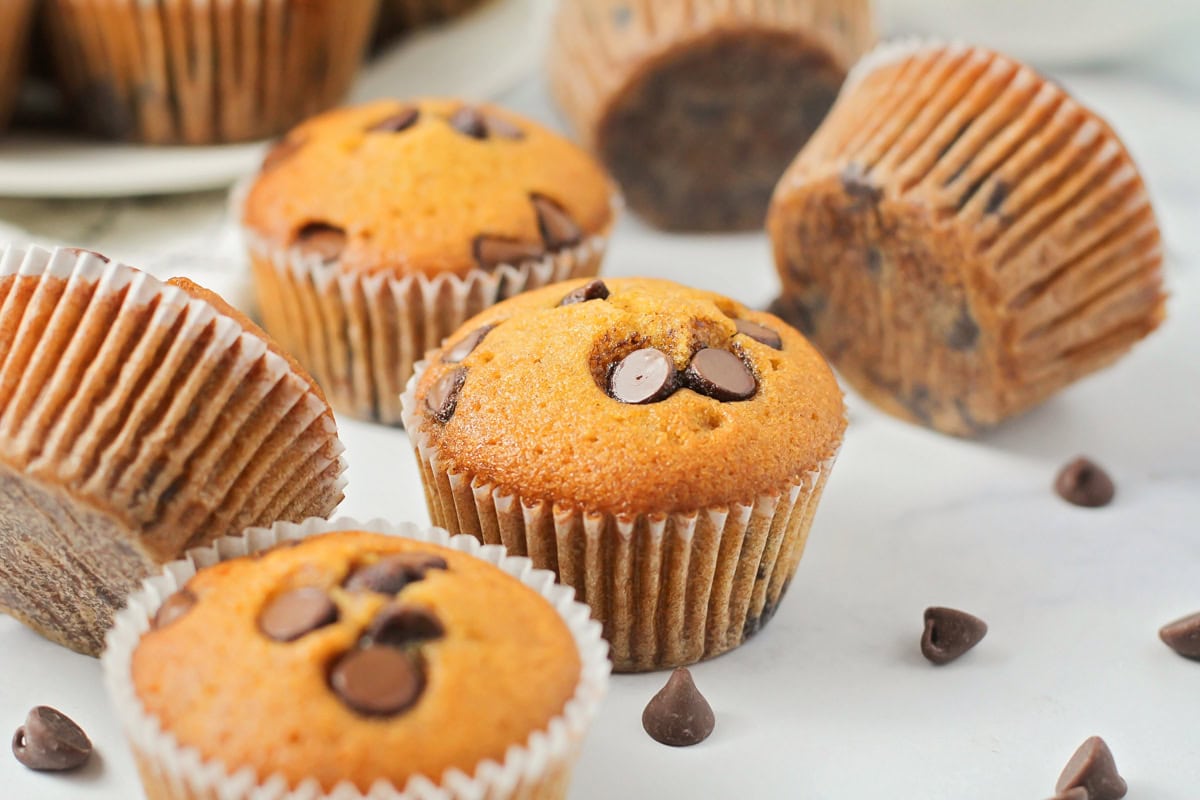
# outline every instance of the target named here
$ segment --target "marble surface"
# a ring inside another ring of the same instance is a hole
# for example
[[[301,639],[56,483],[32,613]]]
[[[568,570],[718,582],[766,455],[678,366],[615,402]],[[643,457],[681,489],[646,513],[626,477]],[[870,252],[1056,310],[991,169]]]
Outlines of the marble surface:
[[[720,798],[847,800],[887,797],[933,800],[1009,800],[1050,797],[1057,774],[1078,744],[1093,734],[1107,738],[1137,800],[1194,800],[1200,786],[1200,664],[1180,659],[1157,641],[1157,627],[1200,606],[1200,225],[1200,98],[1128,74],[1109,72],[1057,76],[1119,128],[1146,172],[1169,241],[1170,320],[1126,360],[980,441],[956,441],[889,419],[850,395],[851,426],[792,590],[772,623],[744,648],[693,670],[719,716],[715,734],[700,747],[676,751],[656,745],[640,730],[640,712],[665,676],[618,676],[585,750],[571,794],[574,800]],[[86,202],[0,202],[0,218],[23,227],[37,240],[85,245],[164,275],[186,271],[240,297],[242,266],[221,193],[176,198]],[[53,704],[78,719],[98,743],[97,757],[80,774],[34,775],[0,753],[0,795],[21,800],[117,800],[138,796],[136,774],[103,697],[97,663],[52,646],[5,618],[0,623],[0,735],[17,727],[31,704]],[[664,237],[626,218],[616,231],[608,273],[664,275],[763,305],[777,288],[764,236]],[[342,421],[351,469],[344,514],[427,521],[416,470],[403,432]],[[992,630],[978,649],[950,667],[933,668],[918,655],[922,610],[929,605],[958,606],[986,618]],[[1107,465],[1119,485],[1116,503],[1103,511],[1065,505],[1049,489],[1058,466],[1082,452]],[[554,123],[541,86],[531,82],[503,99],[513,107]]]

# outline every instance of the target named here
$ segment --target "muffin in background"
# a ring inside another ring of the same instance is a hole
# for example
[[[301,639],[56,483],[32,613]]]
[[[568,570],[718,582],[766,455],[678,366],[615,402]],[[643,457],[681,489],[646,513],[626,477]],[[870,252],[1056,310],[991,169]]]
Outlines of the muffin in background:
[[[461,15],[482,5],[488,0],[382,0],[376,26],[375,41],[377,47],[385,45],[399,36],[430,24],[444,21]]]
[[[323,114],[294,130],[270,154],[240,200],[240,213],[265,326],[316,376],[339,413],[399,425],[401,395],[415,363],[470,317],[505,297],[571,277],[597,274],[615,214],[613,185],[594,159],[567,140],[518,115],[490,105],[472,105],[456,100],[424,100],[408,102],[384,101]]]
[[[619,183],[631,209],[653,225],[670,230],[711,231],[760,229],[775,182],[827,113],[850,66],[875,42],[870,0],[826,0],[698,3],[685,0],[563,0],[555,20],[548,75],[557,103],[587,147],[596,152]]]
[[[202,0],[45,0],[47,22],[61,84],[82,125],[96,136],[154,144],[212,144],[250,141],[278,135],[303,119],[337,104],[350,88],[368,44],[380,0],[247,0],[237,3]]]
[[[86,251],[7,248],[0,253],[0,437],[0,609],[52,640],[83,653],[98,655],[113,615],[140,580],[191,548],[252,525],[330,515],[342,498],[344,464],[333,415],[316,385],[251,323],[214,296],[186,280],[172,286]]]
[[[776,309],[811,337],[851,385],[880,408],[901,418],[957,435],[975,435],[1035,406],[1078,379],[1112,363],[1160,324],[1164,314],[1162,239],[1147,190],[1131,158],[1112,128],[1055,84],[1006,56],[975,47],[908,42],[883,47],[856,68],[828,119],[783,177],[774,196],[769,225],[783,291]]]
[[[507,300],[466,323],[415,375],[404,397],[405,422],[420,466],[431,518],[440,526],[504,546],[555,572],[602,621],[617,671],[666,669],[713,657],[741,645],[773,616],[799,563],[817,504],[846,428],[842,395],[827,364],[799,333],[772,315],[753,311],[727,298],[650,278],[566,282]]]
[[[6,0],[0,3],[0,131],[6,129],[11,118],[25,72],[35,6],[34,0]]]

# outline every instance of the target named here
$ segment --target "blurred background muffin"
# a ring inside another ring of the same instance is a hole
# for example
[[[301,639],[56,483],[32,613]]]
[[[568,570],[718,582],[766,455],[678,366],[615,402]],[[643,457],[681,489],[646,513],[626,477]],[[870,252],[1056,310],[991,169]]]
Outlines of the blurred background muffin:
[[[26,69],[26,62],[36,0],[6,0],[0,3],[0,133],[6,128],[10,120]]]
[[[488,0],[381,0],[375,35],[375,46],[380,47],[409,32],[426,25],[446,20],[472,10]]]

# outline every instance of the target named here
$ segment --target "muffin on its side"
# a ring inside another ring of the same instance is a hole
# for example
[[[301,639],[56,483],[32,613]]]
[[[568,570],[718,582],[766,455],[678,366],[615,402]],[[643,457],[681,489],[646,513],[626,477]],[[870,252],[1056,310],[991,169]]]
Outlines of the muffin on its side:
[[[391,424],[400,423],[399,398],[416,362],[473,314],[510,295],[569,277],[596,275],[614,216],[613,187],[602,169],[585,152],[556,134],[503,109],[448,100],[386,101],[331,112],[294,129],[269,156],[244,197],[240,211],[266,327],[316,376],[339,412]]]
[[[1037,405],[1072,382],[1111,363],[1158,326],[1164,315],[1161,236],[1144,182],[1113,129],[1055,85],[1008,57],[978,48],[907,43],[883,48],[858,66],[828,120],[780,181],[768,220],[783,290],[777,310],[809,335],[860,393],[889,413],[951,434],[974,435]]]
[[[25,72],[35,6],[34,0],[7,0],[0,3],[0,132],[6,128],[11,118]]]
[[[672,230],[736,230],[761,228],[774,184],[830,108],[848,69],[874,41],[874,24],[869,0],[822,0],[739,3],[734,0],[700,3],[685,0],[564,0],[560,5],[552,40],[549,77],[557,102],[581,138],[608,165],[633,210],[653,225]]]
[[[405,419],[419,462],[434,523],[508,548],[559,574],[604,625],[618,671],[672,668],[718,655],[739,645],[771,618],[797,566],[820,494],[846,427],[841,393],[827,364],[802,336],[778,319],[714,294],[651,278],[562,283],[507,301],[467,322],[417,374],[404,398]]]
[[[97,655],[111,619],[137,581],[190,548],[253,525],[330,514],[342,499],[344,465],[333,416],[316,385],[250,322],[208,292],[186,281],[173,286],[89,252],[9,248],[0,253],[0,457],[0,608],[54,641],[81,652]]]

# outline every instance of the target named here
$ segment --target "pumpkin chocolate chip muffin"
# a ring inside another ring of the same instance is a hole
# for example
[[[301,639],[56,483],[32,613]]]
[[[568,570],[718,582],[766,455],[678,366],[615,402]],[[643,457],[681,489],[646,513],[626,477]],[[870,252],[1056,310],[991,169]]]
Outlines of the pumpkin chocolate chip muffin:
[[[596,274],[614,217],[612,184],[593,159],[560,136],[502,109],[443,99],[408,103],[388,101],[332,112],[301,125],[271,152],[243,200],[242,216],[266,327],[314,373],[339,411],[392,424],[400,422],[399,397],[416,361],[474,313],[510,295],[562,279]]]
[[[460,796],[562,798],[585,726],[603,690],[608,667],[598,629],[566,589],[495,547],[486,551],[473,540],[454,542],[443,532],[394,527],[401,537],[357,529],[357,523],[310,523],[259,530],[176,565],[161,579],[161,604],[143,591],[115,628],[104,660],[116,707],[125,720],[149,799],[193,797],[202,788],[232,799],[254,796],[267,785],[286,798],[345,791],[345,797],[378,796],[381,788],[428,791],[443,784]],[[202,766],[188,763],[187,749],[194,750]]]
[[[513,298],[468,321],[418,373],[405,397],[405,419],[422,469],[430,512],[436,524],[506,546],[557,572],[603,622],[618,670],[641,670],[677,666],[720,654],[738,645],[771,617],[798,563],[822,487],[846,426],[841,393],[827,364],[799,333],[772,315],[750,310],[732,300],[660,280],[571,281]]]

